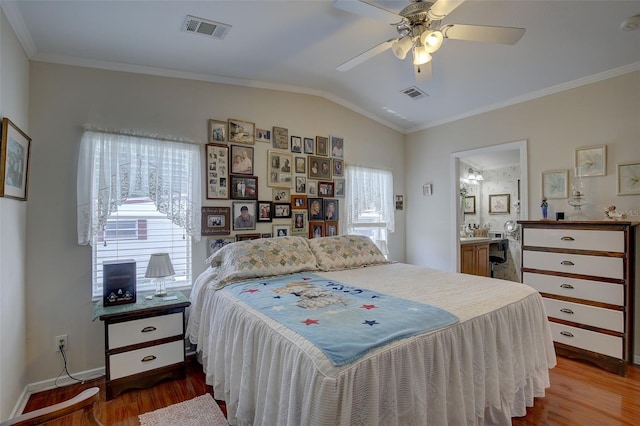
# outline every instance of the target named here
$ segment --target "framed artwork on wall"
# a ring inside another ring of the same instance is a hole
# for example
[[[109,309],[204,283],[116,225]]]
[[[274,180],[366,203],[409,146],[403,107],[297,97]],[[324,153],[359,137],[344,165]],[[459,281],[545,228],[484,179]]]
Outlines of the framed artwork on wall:
[[[302,153],[302,138],[298,136],[291,136],[291,152],[296,153]]]
[[[207,241],[208,250],[207,251],[207,256],[211,256],[217,252],[218,250],[227,245],[236,241],[235,237],[225,238],[220,238],[210,237]]]
[[[268,150],[268,175],[269,179],[267,185],[277,187],[284,187],[291,188],[293,179],[292,180],[293,154],[287,154],[272,150]]]
[[[228,159],[229,147],[213,144],[206,144],[206,177],[207,199],[229,199],[228,184],[229,186]]]
[[[258,142],[271,142],[271,131],[266,129],[262,129],[256,128],[255,133],[255,140]]]
[[[315,150],[315,144],[313,138],[304,138],[304,153],[307,154],[314,154]]]
[[[230,145],[231,149],[230,158],[231,164],[230,166],[232,174],[253,175],[254,165],[254,148],[249,146],[237,145]]]
[[[337,197],[345,197],[345,179],[334,179],[334,188],[335,186],[334,192],[334,196]]]
[[[259,233],[249,233],[247,234],[237,234],[236,237],[236,241],[245,241],[257,239],[262,238],[263,234]]]
[[[201,207],[201,236],[220,235],[230,235],[230,207]]]
[[[294,210],[292,214],[292,235],[302,235],[307,236],[308,231],[307,222],[307,210]]]
[[[31,138],[15,125],[12,121],[5,117],[2,120],[2,130],[0,146],[0,196],[23,201],[27,200],[29,169],[30,161],[30,152]]]
[[[307,202],[308,204],[308,217],[310,221],[314,220],[316,221],[323,220],[323,198],[308,198]]]
[[[246,144],[253,144],[256,142],[254,140],[255,124],[247,121],[237,119],[229,118],[228,121],[228,139],[230,142]]]
[[[273,196],[273,201],[282,203],[286,202],[290,202],[291,197],[289,188],[273,188],[272,192]]]
[[[273,216],[272,214],[273,219],[290,218],[291,218],[291,204],[289,203],[274,203],[273,208]]]
[[[324,180],[331,179],[332,175],[331,165],[331,159],[317,156],[309,156],[307,160],[307,177],[310,179],[322,179]]]
[[[218,120],[210,119],[208,129],[209,143],[216,144],[225,144],[227,141],[227,122]]]
[[[331,144],[331,156],[335,158],[340,158],[341,160],[344,156],[343,152],[344,144],[344,138],[339,136],[332,135],[330,136]]]
[[[324,221],[309,221],[308,226],[308,238],[311,239],[316,238],[320,238],[325,236],[325,225]]]
[[[289,146],[288,129],[280,127],[274,126],[273,125],[272,144],[273,148],[287,150]]]
[[[629,162],[619,163],[617,166],[617,195],[635,195],[640,194],[640,161],[635,161],[633,162]]]
[[[489,196],[489,214],[510,214],[510,194],[494,194]]]
[[[329,139],[326,137],[320,136],[316,136],[316,142],[315,151],[316,155],[323,156],[328,156],[329,148]]]
[[[295,172],[303,174],[306,173],[306,157],[299,156],[295,156]]]
[[[334,183],[332,182],[319,182],[318,185],[318,191],[320,196],[323,197],[333,197],[334,195]]]
[[[244,201],[242,202],[232,202],[233,216],[233,230],[256,230],[256,213],[257,201]]]
[[[344,176],[344,161],[340,159],[334,159],[332,160],[333,166],[333,175],[339,177]]]
[[[550,199],[559,199],[568,198],[568,170],[548,170],[542,172],[542,181],[543,197]]]
[[[464,199],[464,208],[463,210],[464,214],[476,214],[476,196],[465,196]]]
[[[323,217],[325,221],[337,221],[339,217],[339,212],[338,205],[339,203],[337,199],[324,199],[323,208]]]
[[[302,176],[296,176],[295,181],[295,192],[298,193],[306,193],[306,178]]]
[[[307,196],[305,195],[298,195],[294,194],[291,198],[292,198],[291,204],[293,209],[307,209]]]
[[[257,221],[260,222],[272,222],[273,203],[270,201],[259,201],[257,206],[258,210]]]
[[[325,223],[325,236],[329,237],[330,236],[337,236],[338,234],[338,222],[336,221],[328,221],[326,222]]]
[[[286,225],[282,224],[274,224],[273,227],[273,236],[276,237],[281,237],[290,236],[291,234],[291,225],[287,224]]]
[[[579,148],[575,150],[575,162],[576,174],[582,177],[597,176],[602,176],[606,175],[606,145],[601,145],[599,146],[594,146]]]
[[[254,176],[241,176],[231,175],[231,198],[241,200],[258,200],[258,177]]]

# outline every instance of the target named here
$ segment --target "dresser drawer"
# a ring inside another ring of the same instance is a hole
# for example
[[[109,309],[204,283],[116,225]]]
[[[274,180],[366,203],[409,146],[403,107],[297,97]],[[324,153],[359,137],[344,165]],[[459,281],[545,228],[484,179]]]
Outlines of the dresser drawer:
[[[609,356],[620,359],[623,354],[623,345],[622,338],[608,335],[552,322],[549,323],[554,341]]]
[[[620,279],[624,279],[623,259],[608,257],[544,252],[525,250],[523,253],[523,266],[528,268],[568,273]]]
[[[142,343],[183,334],[183,312],[165,315],[155,316],[124,322],[108,324],[108,348],[111,349],[122,347],[134,344]]]
[[[572,249],[617,252],[624,253],[624,233],[620,231],[609,231],[566,229],[545,229],[527,228],[523,230],[523,244],[527,246],[546,247]]]
[[[184,341],[180,340],[164,344],[153,346],[109,356],[110,375],[109,379],[114,380],[120,378],[174,364],[184,362]]]
[[[523,275],[523,283],[528,285],[543,293],[575,298],[615,305],[624,306],[624,286],[619,284],[615,284],[556,276],[524,272]]]
[[[570,321],[582,324],[622,333],[624,332],[624,317],[623,312],[604,308],[553,299],[543,298],[546,310],[549,317]]]

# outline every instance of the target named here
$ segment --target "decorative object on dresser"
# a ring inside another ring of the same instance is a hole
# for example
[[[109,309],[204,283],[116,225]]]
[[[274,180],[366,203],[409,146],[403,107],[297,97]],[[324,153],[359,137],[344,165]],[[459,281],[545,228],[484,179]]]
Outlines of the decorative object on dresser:
[[[94,304],[93,320],[99,319],[104,321],[105,329],[106,400],[110,400],[128,388],[141,388],[151,386],[165,379],[178,379],[186,377],[185,348],[184,340],[185,324],[184,312],[191,302],[180,292],[173,292],[163,298],[148,296],[139,298],[135,304],[105,307],[100,300]]]
[[[2,130],[0,146],[0,196],[25,201],[27,200],[28,182],[31,138],[6,117],[2,119]]]
[[[168,253],[156,253],[151,255],[145,274],[145,278],[152,278],[156,284],[155,297],[164,297],[167,293],[165,285],[165,281],[167,277],[175,275],[174,269]]]
[[[633,355],[634,292],[637,283],[636,234],[637,223],[619,221],[615,222],[607,221],[558,222],[550,221],[518,221],[522,228],[522,282],[537,289],[542,295],[548,315],[557,353],[561,355],[590,361],[606,370],[624,376]]]

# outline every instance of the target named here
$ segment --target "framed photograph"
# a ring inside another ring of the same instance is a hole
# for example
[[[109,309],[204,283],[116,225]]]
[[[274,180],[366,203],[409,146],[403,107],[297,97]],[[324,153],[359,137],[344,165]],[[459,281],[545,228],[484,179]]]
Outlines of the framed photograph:
[[[308,226],[308,237],[309,239],[318,238],[324,237],[325,225],[324,221],[309,221]]]
[[[294,210],[292,214],[292,229],[291,231],[292,235],[302,235],[307,236],[308,232],[307,219],[307,210]]]
[[[323,198],[308,198],[307,202],[308,204],[308,215],[309,221],[316,220],[314,221],[319,221],[323,220]]]
[[[510,214],[510,194],[494,194],[489,196],[489,214]]]
[[[231,198],[241,200],[258,200],[258,176],[241,176],[231,175]]]
[[[286,203],[290,202],[291,198],[290,189],[288,188],[273,188],[272,192],[273,196],[273,201],[283,203],[287,202]]]
[[[254,140],[255,124],[253,123],[237,119],[228,118],[228,138],[229,142],[248,144],[255,144]]]
[[[243,202],[232,202],[233,218],[233,231],[242,230],[255,230],[256,226],[256,213],[257,201],[247,201]]]
[[[404,206],[404,199],[403,195],[395,195],[395,209],[398,210],[403,210]]]
[[[291,225],[287,224],[288,225],[278,224],[274,224],[273,227],[273,236],[276,237],[283,237],[290,236],[291,234]]]
[[[305,195],[295,195],[295,194],[290,197],[292,198],[291,203],[293,209],[302,209],[306,210],[308,206],[307,205],[307,196]]]
[[[304,153],[307,154],[314,154],[315,150],[314,142],[313,138],[304,138]]]
[[[253,175],[254,165],[254,148],[249,146],[235,145],[230,145],[231,151],[230,157],[231,161],[231,174]]]
[[[270,201],[258,201],[257,206],[257,212],[258,210],[257,219],[258,222],[272,222],[273,203]]]
[[[336,176],[344,176],[344,161],[339,159],[334,159],[332,160],[333,166],[333,175]]]
[[[329,141],[327,137],[320,136],[316,136],[316,145],[315,154],[321,156],[328,156],[329,147]]]
[[[273,219],[290,218],[291,218],[291,204],[289,203],[274,203],[273,206]]]
[[[547,171],[542,171],[542,188],[543,190],[542,195],[548,199],[559,199],[568,198],[568,170],[549,170]]]
[[[260,236],[260,238],[272,238],[272,233],[261,233]]]
[[[318,182],[317,181],[307,180],[307,194],[310,196],[316,197],[318,195],[317,186]]]
[[[272,141],[272,148],[279,149],[288,150],[289,146],[288,129],[274,126],[273,128]]]
[[[465,196],[464,199],[464,206],[463,210],[464,214],[476,214],[476,196]]]
[[[263,238],[262,235],[264,234],[256,233],[251,233],[247,234],[237,234],[236,237],[236,241],[244,241],[258,239]]]
[[[291,152],[296,153],[302,153],[302,138],[298,136],[291,136]]]
[[[309,156],[307,160],[308,160],[307,169],[307,177],[311,179],[331,179],[332,175],[331,165],[331,159],[315,156]]]
[[[322,182],[322,181],[318,183],[318,192],[321,197],[333,197],[334,195],[334,183],[332,182]]]
[[[338,222],[336,221],[330,221],[332,222],[327,221],[326,223],[325,221],[325,233],[324,235],[328,237],[331,236],[337,236],[338,234]]]
[[[209,119],[208,126],[208,137],[209,143],[216,144],[225,144],[227,141],[227,122],[211,119]]]
[[[295,181],[295,192],[298,193],[306,193],[306,177],[296,176]]]
[[[299,156],[295,156],[295,172],[303,174],[306,173],[306,157]]]
[[[230,207],[201,207],[201,236],[220,235],[229,235],[231,230],[230,211]]]
[[[323,212],[323,217],[325,221],[338,221],[339,215],[338,200],[334,199],[324,199]]]
[[[331,145],[331,156],[335,158],[339,158],[341,159],[344,157],[343,152],[344,137],[336,136],[332,135],[331,137],[330,135]]]
[[[598,146],[583,147],[575,150],[575,164],[576,172],[580,177],[598,176],[602,176],[606,175],[606,145],[602,145]]]
[[[207,199],[229,199],[229,192],[228,188],[229,182],[228,161],[229,147],[212,144],[206,144],[206,177]]]
[[[292,174],[293,154],[285,154],[277,151],[269,150],[268,153],[268,175],[269,179],[267,185],[274,187],[284,187],[291,188],[293,180]]]
[[[217,252],[218,250],[227,245],[236,241],[236,239],[232,237],[230,238],[213,238],[209,237],[207,241],[207,246],[208,248],[207,253],[207,257],[211,256]]]
[[[617,195],[635,195],[640,194],[640,161],[620,163],[617,166]]]
[[[23,201],[27,201],[29,167],[30,159],[30,150],[31,138],[15,125],[12,121],[5,117],[2,120],[2,130],[0,146],[0,196]]]
[[[345,197],[345,179],[334,179],[334,196],[337,197]]]
[[[255,141],[260,142],[271,142],[271,131],[266,129],[262,129],[256,128],[255,131]]]

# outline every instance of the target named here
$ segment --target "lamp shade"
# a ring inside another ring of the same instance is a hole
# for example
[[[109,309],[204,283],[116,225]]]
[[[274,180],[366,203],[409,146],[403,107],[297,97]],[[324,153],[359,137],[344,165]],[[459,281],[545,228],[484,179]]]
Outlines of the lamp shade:
[[[174,269],[168,253],[156,253],[151,255],[145,275],[146,278],[161,278],[173,275],[175,275]]]
[[[398,59],[403,60],[405,59],[407,54],[410,50],[413,44],[412,36],[407,35],[401,39],[394,42],[393,43],[391,48],[393,53]]]
[[[443,36],[442,32],[435,30],[437,31],[425,31],[421,36],[421,41],[425,49],[429,53],[433,53],[437,51],[441,46],[443,42]]]
[[[420,43],[414,47],[413,54],[414,59],[413,62],[414,65],[423,65],[429,62],[432,58],[431,56]]]

